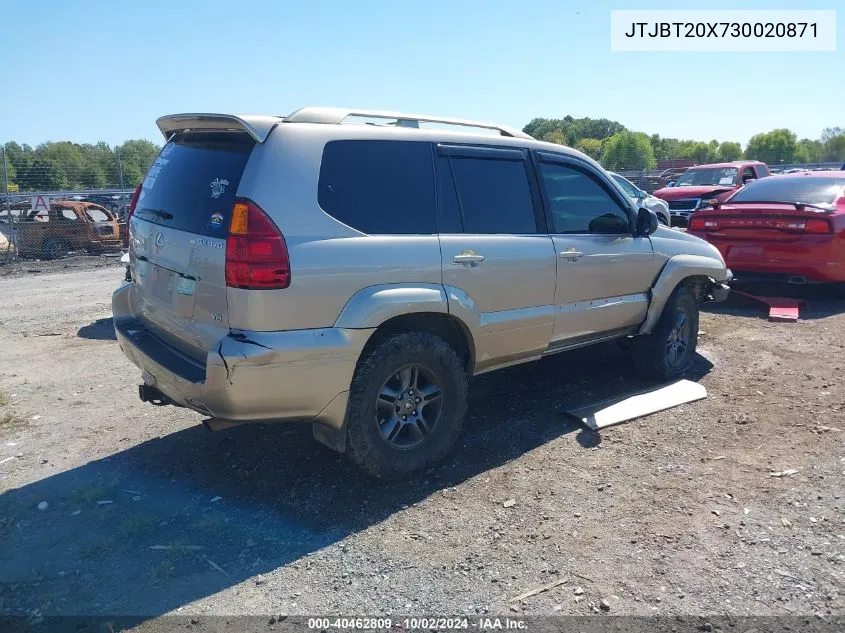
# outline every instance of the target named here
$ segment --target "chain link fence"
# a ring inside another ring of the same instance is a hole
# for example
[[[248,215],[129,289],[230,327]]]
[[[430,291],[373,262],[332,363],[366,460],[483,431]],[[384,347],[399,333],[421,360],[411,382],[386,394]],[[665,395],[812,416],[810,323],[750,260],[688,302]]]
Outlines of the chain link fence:
[[[66,147],[67,155],[64,159],[53,157],[46,159],[37,151],[11,143],[5,146],[0,145],[0,264],[21,259],[46,260],[82,254],[121,254],[127,230],[126,217],[134,190],[154,158],[157,148],[151,144],[143,156],[133,155],[128,165],[118,148],[110,148],[104,144],[96,146],[74,146],[69,143],[53,144]]]

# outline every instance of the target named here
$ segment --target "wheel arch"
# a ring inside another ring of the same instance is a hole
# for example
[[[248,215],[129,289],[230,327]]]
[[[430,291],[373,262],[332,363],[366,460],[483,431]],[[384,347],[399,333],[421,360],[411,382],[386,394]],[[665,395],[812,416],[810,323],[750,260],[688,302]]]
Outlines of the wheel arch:
[[[727,276],[727,271],[723,264],[715,259],[697,255],[679,255],[669,259],[651,289],[651,299],[648,311],[645,319],[639,330],[638,334],[646,334],[651,333],[656,325],[671,294],[680,285],[686,285],[692,290],[697,301],[702,301],[706,286],[716,281],[723,281]]]

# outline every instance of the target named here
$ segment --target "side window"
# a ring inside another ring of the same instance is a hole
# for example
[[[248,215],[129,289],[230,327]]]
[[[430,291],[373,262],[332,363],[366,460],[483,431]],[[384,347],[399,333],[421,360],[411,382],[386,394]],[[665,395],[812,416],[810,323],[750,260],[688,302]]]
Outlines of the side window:
[[[440,166],[449,165],[453,177],[458,207],[464,233],[485,234],[537,234],[537,225],[525,162],[521,161],[455,156],[441,160]],[[444,205],[448,204],[448,200],[444,198]]]
[[[743,170],[742,177],[742,182],[745,183],[749,179],[755,179],[756,177],[754,171],[751,167],[747,167]]]
[[[367,234],[433,234],[435,230],[435,194],[432,149],[429,143],[407,141],[357,140],[342,140],[328,142],[324,148],[318,186],[318,202],[325,212],[352,228]]]
[[[764,165],[756,165],[755,168],[757,174],[757,178],[761,178],[769,176],[769,172],[767,167]]]
[[[74,210],[65,208],[61,209],[61,217],[63,220],[76,221],[78,220],[78,217]]]
[[[94,208],[87,208],[86,213],[89,219],[93,222],[105,222],[111,219],[106,212],[102,210]]]
[[[543,184],[548,198],[550,209],[550,231],[554,233],[582,233],[615,234],[630,233],[630,223],[628,213],[594,177],[587,172],[571,166],[549,163],[540,163]]]

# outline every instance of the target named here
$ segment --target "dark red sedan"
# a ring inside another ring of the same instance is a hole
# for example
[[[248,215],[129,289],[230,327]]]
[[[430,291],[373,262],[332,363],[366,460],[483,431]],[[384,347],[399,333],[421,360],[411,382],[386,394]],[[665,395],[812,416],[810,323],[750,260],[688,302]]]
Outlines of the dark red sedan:
[[[717,247],[737,280],[757,278],[795,283],[814,282],[845,282],[845,172],[803,172],[765,178],[750,183],[722,202],[714,200],[709,208],[702,209],[691,218],[688,232],[708,241]]]

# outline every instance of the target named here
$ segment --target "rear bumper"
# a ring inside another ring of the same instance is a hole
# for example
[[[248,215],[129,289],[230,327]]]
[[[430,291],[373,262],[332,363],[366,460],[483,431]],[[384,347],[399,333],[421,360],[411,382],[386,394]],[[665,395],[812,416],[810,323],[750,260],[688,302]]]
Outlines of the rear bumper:
[[[765,242],[761,243],[724,241],[707,234],[695,234],[716,246],[723,256],[728,266],[735,271],[738,279],[748,279],[758,275],[773,278],[780,277],[786,280],[793,278],[803,278],[810,282],[845,282],[845,249],[836,236],[823,236],[807,238],[793,242]]]
[[[237,421],[315,420],[336,428],[341,428],[345,416],[348,391],[359,356],[373,330],[330,328],[275,332],[231,332],[210,350],[203,362],[186,356],[160,340],[128,312],[126,303],[129,284],[125,284],[113,294],[114,323],[118,344],[128,359],[142,371],[145,384],[156,388],[176,404],[215,418]]]

